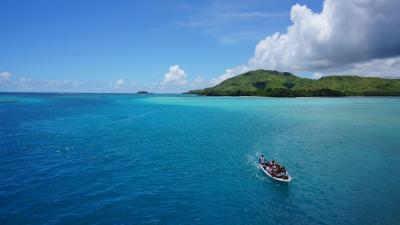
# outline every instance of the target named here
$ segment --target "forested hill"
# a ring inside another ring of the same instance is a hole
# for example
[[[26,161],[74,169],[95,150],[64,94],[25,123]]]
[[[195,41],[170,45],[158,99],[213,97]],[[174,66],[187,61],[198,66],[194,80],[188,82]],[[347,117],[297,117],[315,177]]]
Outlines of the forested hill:
[[[190,94],[213,96],[260,96],[283,97],[297,97],[320,96],[400,96],[400,79],[386,79],[374,77],[346,76],[329,76],[323,77],[317,80],[299,77],[289,73],[282,73],[277,71],[263,70],[255,70],[234,77],[226,80],[216,86],[199,90],[194,90],[187,92]]]

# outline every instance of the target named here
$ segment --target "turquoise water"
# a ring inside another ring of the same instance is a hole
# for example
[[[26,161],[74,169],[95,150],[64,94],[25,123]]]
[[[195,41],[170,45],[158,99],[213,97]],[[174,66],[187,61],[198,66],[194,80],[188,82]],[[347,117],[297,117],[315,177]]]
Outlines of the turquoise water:
[[[273,98],[199,97],[172,95],[157,95],[145,96],[106,94],[0,94],[0,224],[306,224],[400,224],[400,98]],[[280,184],[265,177],[257,167],[257,157],[260,153],[277,160],[286,166],[293,179],[289,185]]]

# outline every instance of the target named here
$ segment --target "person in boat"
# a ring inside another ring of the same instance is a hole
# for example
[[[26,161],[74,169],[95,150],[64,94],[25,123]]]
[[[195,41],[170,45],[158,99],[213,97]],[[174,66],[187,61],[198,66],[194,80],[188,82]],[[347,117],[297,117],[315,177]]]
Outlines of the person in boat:
[[[265,160],[264,155],[261,155],[259,158],[259,164],[264,165],[265,165]]]
[[[282,172],[276,175],[278,176],[275,177],[283,179],[287,179],[287,175],[284,173]]]
[[[282,167],[278,164],[276,166],[276,170],[278,174],[282,171]]]
[[[286,167],[282,167],[280,172],[277,177],[284,179],[288,179],[287,172],[285,168]]]
[[[280,172],[281,168],[280,170],[280,165],[273,160],[272,161],[268,166],[270,168],[271,174],[273,177],[277,177],[279,176],[281,171]]]

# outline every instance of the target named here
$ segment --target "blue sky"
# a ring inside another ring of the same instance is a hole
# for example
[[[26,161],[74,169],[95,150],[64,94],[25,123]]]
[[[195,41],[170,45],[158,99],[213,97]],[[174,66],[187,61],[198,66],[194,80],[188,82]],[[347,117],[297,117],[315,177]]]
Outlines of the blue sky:
[[[0,91],[47,91],[130,92],[145,89],[161,92],[174,92],[190,89],[194,87],[211,85],[213,79],[224,74],[226,69],[233,68],[245,64],[255,55],[254,51],[261,40],[277,32],[286,33],[288,27],[293,24],[293,6],[298,4],[317,14],[322,12],[324,1],[259,0],[243,1],[214,0],[204,1],[174,1],[170,0],[148,1],[138,1],[41,0],[33,1],[11,0],[0,0],[0,30]],[[317,70],[288,68],[289,71],[295,71],[302,75],[311,76]],[[260,64],[261,69],[270,64]],[[178,81],[183,77],[184,82]],[[171,75],[168,81],[167,74]]]
[[[91,89],[98,85],[106,89],[107,84],[121,78],[126,82],[134,82],[139,86],[146,86],[162,80],[170,65],[179,64],[189,78],[200,76],[208,79],[224,72],[226,68],[234,66],[246,60],[252,55],[256,43],[264,37],[274,32],[284,30],[290,22],[289,15],[291,6],[297,2],[290,1],[226,1],[93,1],[49,1],[8,1],[0,0],[0,27],[2,31],[0,38],[0,71],[8,71],[14,77],[21,77],[38,80],[71,80],[85,83],[84,88]],[[272,17],[234,18],[236,13],[271,13]],[[220,13],[231,14],[232,18],[217,20]],[[242,30],[249,33],[248,35],[229,37]],[[305,3],[317,8],[322,6],[322,2],[314,1],[316,4]]]

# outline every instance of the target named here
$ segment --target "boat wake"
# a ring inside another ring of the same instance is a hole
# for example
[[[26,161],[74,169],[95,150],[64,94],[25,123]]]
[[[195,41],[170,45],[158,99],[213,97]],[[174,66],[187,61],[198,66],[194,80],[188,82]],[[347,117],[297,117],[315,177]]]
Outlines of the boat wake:
[[[258,162],[258,158],[261,153],[259,152],[257,152],[251,155],[247,155],[246,158],[247,164],[251,165],[253,167],[258,170],[259,169]]]

